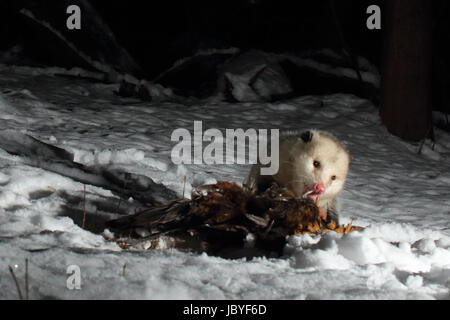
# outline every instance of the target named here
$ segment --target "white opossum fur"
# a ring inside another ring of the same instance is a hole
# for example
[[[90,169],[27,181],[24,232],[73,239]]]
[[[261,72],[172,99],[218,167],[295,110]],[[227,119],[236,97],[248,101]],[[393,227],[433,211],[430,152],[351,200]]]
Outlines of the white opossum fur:
[[[274,182],[294,193],[296,197],[307,197],[316,201],[322,214],[327,214],[327,221],[333,220],[338,222],[337,207],[337,196],[343,189],[349,168],[350,156],[345,147],[334,137],[329,133],[317,130],[310,130],[302,132],[291,132],[281,135],[279,155],[279,172],[272,176],[260,176],[261,165],[257,164],[252,166],[249,174],[244,183],[247,188],[255,192],[261,192],[265,190]]]

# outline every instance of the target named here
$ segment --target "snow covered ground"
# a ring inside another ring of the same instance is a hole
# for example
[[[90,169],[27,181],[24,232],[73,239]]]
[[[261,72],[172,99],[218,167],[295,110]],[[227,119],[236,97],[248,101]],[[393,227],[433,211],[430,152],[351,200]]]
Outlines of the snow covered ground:
[[[218,102],[181,104],[168,102],[144,103],[136,100],[119,98],[112,93],[118,87],[80,78],[54,76],[55,70],[0,66],[0,136],[10,141],[9,148],[19,148],[15,156],[0,147],[0,299],[17,299],[17,291],[7,266],[12,266],[24,292],[24,258],[29,260],[30,298],[95,299],[450,299],[450,135],[437,129],[434,150],[430,141],[425,142],[421,156],[416,153],[420,145],[403,141],[389,134],[381,124],[376,108],[368,102],[350,95],[308,96],[277,103],[252,103],[230,104]],[[194,120],[202,120],[204,128],[268,128],[288,129],[317,128],[331,131],[346,144],[353,157],[347,184],[342,196],[343,208],[340,222],[368,227],[363,231],[343,237],[331,233],[321,237],[291,237],[283,257],[230,260],[175,250],[123,250],[113,242],[106,241],[101,230],[80,228],[84,202],[86,207],[88,225],[118,216],[115,212],[132,213],[137,208],[133,201],[122,201],[107,188],[79,181],[77,172],[37,161],[22,148],[27,142],[25,134],[73,153],[78,163],[106,170],[119,170],[150,178],[181,195],[186,176],[186,194],[196,186],[221,180],[242,182],[249,166],[237,165],[173,165],[170,159],[170,152],[175,143],[170,141],[171,132],[178,127],[193,130]],[[66,285],[68,265],[79,265],[81,273],[81,290],[69,290]]]

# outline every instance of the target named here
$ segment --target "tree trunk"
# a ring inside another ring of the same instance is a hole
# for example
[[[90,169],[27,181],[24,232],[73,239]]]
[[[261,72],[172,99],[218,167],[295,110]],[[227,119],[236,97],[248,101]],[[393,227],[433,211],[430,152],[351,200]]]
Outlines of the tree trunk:
[[[382,13],[385,14],[383,58],[381,92],[381,105],[380,114],[382,121],[390,132],[404,139],[417,141],[432,136],[431,112],[432,108],[431,93],[431,72],[432,68],[431,59],[431,1],[425,0],[388,0],[386,4],[386,10]]]

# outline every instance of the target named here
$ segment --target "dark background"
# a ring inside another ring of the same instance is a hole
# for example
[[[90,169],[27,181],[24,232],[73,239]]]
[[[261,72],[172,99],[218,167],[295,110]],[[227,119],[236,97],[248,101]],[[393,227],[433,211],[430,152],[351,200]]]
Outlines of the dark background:
[[[133,57],[143,69],[146,77],[151,78],[164,70],[179,58],[191,55],[201,48],[224,48],[232,46],[243,49],[254,48],[272,52],[294,52],[317,48],[338,48],[342,46],[332,12],[331,1],[326,0],[318,1],[245,0],[183,1],[168,0],[160,1],[121,1],[89,0],[91,4],[111,28],[119,42]],[[52,45],[45,36],[33,34],[30,26],[18,12],[22,6],[48,10],[48,16],[54,17],[62,28],[68,16],[64,11],[60,13],[54,10],[56,1],[18,1],[2,0],[0,7],[1,11],[0,32],[1,37],[0,48],[4,50],[18,43],[23,45],[26,55],[41,63],[53,65],[66,65],[61,56],[43,52],[50,50]],[[381,31],[371,31],[366,28],[366,8],[373,3],[383,6],[383,1],[375,0],[336,0],[335,9],[347,43],[354,50],[355,54],[365,56],[378,66],[380,62]],[[86,47],[90,43],[81,43]]]
[[[199,48],[218,47],[236,47],[244,49],[253,48],[271,52],[293,52],[310,49],[333,48],[340,48],[341,45],[329,1],[291,1],[269,0],[249,1],[244,0],[152,1],[150,5],[143,3],[130,5],[128,2],[92,0],[93,4],[111,26],[119,40],[150,74],[160,73],[168,64],[182,57],[193,55]],[[357,54],[368,58],[376,64],[380,64],[381,32],[367,30],[366,25],[366,8],[371,4],[382,5],[382,1],[348,0],[337,0],[335,7],[348,42]],[[158,62],[152,61],[149,57],[155,58]]]
[[[341,53],[345,50],[351,57],[362,56],[377,66],[381,74],[381,91],[374,95],[372,88],[358,88],[354,93],[369,99],[382,109],[395,112],[382,112],[382,120],[391,132],[408,139],[418,140],[426,137],[433,137],[431,123],[431,110],[438,110],[446,114],[450,114],[450,69],[448,44],[450,40],[450,2],[446,0],[330,0],[308,1],[255,0],[141,1],[71,0],[1,0],[0,5],[0,51],[9,51],[16,47],[17,57],[10,58],[8,63],[70,67],[79,66],[88,69],[93,68],[54,34],[38,23],[20,13],[21,8],[27,8],[43,21],[47,21],[82,52],[86,53],[95,60],[109,63],[119,72],[132,74],[141,79],[158,80],[158,76],[181,58],[191,56],[200,49],[237,47],[242,51],[249,49],[258,49],[267,52],[300,54],[310,50],[328,48]],[[68,15],[64,10],[71,4],[82,6],[82,31],[68,31],[65,25]],[[383,20],[382,30],[367,30],[367,7],[374,4],[380,6]],[[325,85],[319,75],[314,84],[320,87],[311,94],[328,94],[321,89],[329,85],[331,91],[341,92],[338,81]],[[199,87],[191,77],[195,77],[196,71],[193,67],[193,72],[183,75],[186,83]],[[387,42],[394,36],[402,42],[397,49],[397,43]],[[303,79],[293,87],[301,88],[309,79]],[[441,124],[442,128],[450,129],[447,115],[447,123]],[[173,79],[181,78],[174,74]],[[398,90],[399,83],[404,85]]]

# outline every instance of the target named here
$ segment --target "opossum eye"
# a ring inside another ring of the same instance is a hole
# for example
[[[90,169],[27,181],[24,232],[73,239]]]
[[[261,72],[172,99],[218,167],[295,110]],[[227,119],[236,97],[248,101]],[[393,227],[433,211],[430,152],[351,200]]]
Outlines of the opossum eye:
[[[320,168],[321,165],[319,161],[315,160],[313,163],[314,167],[316,168]]]
[[[335,181],[337,178],[334,174],[331,178],[331,180]]]

